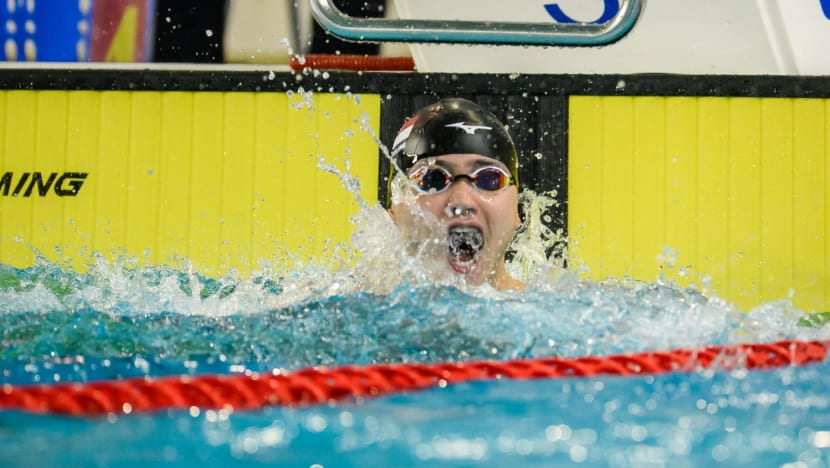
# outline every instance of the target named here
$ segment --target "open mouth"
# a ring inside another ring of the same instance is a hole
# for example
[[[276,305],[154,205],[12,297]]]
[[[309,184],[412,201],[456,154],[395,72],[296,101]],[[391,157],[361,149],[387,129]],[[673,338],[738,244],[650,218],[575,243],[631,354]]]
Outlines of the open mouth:
[[[461,226],[457,226],[449,229],[448,234],[448,251],[450,263],[457,271],[467,273],[476,261],[478,254],[483,247],[483,236],[481,230],[475,227]]]

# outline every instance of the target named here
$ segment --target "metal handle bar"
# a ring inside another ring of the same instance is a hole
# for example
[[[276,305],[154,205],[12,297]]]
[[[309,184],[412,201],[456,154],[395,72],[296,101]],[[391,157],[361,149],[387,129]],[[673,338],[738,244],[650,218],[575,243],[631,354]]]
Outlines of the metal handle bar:
[[[642,0],[620,0],[620,8],[616,16],[603,24],[583,23],[566,23],[480,22],[475,21],[361,18],[352,17],[344,14],[333,5],[331,0],[309,0],[312,14],[321,26],[336,36],[352,41],[375,41],[445,43],[532,45],[556,45],[587,46],[608,44],[617,40],[627,33],[637,20],[642,9]]]

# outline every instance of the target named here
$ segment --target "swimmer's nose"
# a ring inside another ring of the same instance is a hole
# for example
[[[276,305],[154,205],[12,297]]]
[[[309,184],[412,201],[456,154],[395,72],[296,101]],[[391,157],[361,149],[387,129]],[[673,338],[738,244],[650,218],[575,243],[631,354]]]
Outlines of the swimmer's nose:
[[[451,218],[462,218],[469,217],[475,214],[475,209],[469,206],[455,205],[447,205],[444,211],[447,216]]]
[[[477,212],[475,203],[473,199],[473,193],[476,189],[472,185],[471,181],[463,178],[454,182],[449,189],[449,195],[447,199],[447,206],[445,210],[446,214],[451,217],[471,216]]]

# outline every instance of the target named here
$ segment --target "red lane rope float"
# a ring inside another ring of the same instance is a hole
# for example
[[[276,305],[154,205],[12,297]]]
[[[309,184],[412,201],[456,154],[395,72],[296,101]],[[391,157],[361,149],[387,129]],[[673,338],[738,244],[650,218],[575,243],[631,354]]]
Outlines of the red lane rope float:
[[[766,369],[790,365],[796,366],[825,361],[830,341],[783,341],[774,343],[708,347],[696,350],[683,349],[665,352],[649,352],[601,357],[527,359],[501,362],[490,361],[426,364],[392,364],[327,368],[307,368],[288,373],[276,371],[271,374],[245,375],[210,375],[155,378],[136,378],[119,381],[98,381],[79,384],[32,385],[20,386],[4,385],[0,391],[0,409],[17,409],[34,412],[80,415],[96,415],[177,408],[254,409],[269,405],[301,405],[325,403],[350,398],[373,397],[391,393],[423,389],[439,385],[475,380],[503,378],[521,379],[615,375],[641,375],[683,371],[687,372],[709,368],[726,370],[739,368]]]
[[[399,57],[352,55],[309,54],[301,57],[292,56],[289,62],[289,66],[292,70],[301,71],[306,68],[324,70],[376,71],[415,71],[415,65],[412,57]]]

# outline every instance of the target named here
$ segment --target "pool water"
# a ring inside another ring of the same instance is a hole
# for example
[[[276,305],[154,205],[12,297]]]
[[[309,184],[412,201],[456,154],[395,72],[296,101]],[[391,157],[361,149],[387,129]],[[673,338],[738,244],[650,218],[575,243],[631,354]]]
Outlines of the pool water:
[[[286,271],[266,265],[250,275],[209,276],[187,263],[170,266],[144,265],[126,257],[111,261],[95,254],[83,274],[39,256],[34,266],[22,269],[0,264],[0,385],[48,384],[176,375],[239,374],[350,364],[459,362],[550,357],[608,356],[613,354],[783,340],[829,340],[830,325],[797,309],[785,298],[745,312],[707,291],[678,286],[660,277],[651,282],[629,280],[587,281],[545,254],[561,247],[556,235],[539,222],[550,199],[525,196],[526,225],[516,240],[511,270],[529,285],[522,293],[470,287],[425,256],[410,255],[383,208],[362,204],[346,260],[336,266],[311,263]],[[237,411],[196,408],[88,417],[72,417],[0,410],[0,455],[4,466],[133,466],[144,463],[186,466],[269,465],[292,466],[484,466],[580,464],[606,466],[697,466],[712,463],[735,465],[827,466],[830,462],[829,364],[761,371],[714,369],[654,376],[475,381],[336,404]],[[346,187],[354,182],[339,173]]]
[[[643,377],[473,382],[353,403],[305,408],[269,408],[250,412],[178,411],[90,419],[32,415],[15,412],[2,412],[2,449],[5,466],[31,466],[32,462],[46,466],[130,466],[143,462],[169,462],[173,464],[221,466],[236,463],[288,466],[399,466],[427,465],[456,466],[544,466],[567,464],[614,466],[698,466],[715,463],[731,466],[827,466],[830,442],[826,363],[809,368],[764,372],[740,372]]]
[[[46,261],[30,269],[0,268],[0,355],[3,384],[42,384],[187,374],[235,374],[322,365],[497,360],[553,356],[574,357],[788,339],[828,339],[828,327],[810,320],[784,299],[744,313],[723,300],[665,282],[585,281],[570,273],[519,294],[441,284],[400,284],[385,294],[334,288],[339,277],[326,276],[323,288],[290,297],[297,277],[209,278],[186,268],[124,266],[100,260],[86,274],[73,273]],[[178,410],[84,418],[0,411],[0,450],[5,466],[128,466],[148,462],[177,465],[224,466],[235,463],[295,466],[479,466],[574,464],[610,466],[697,466],[712,462],[751,466],[826,466],[830,461],[830,368],[826,363],[767,371],[713,370],[655,376],[475,381],[378,398],[299,408],[271,407],[252,411]],[[299,276],[332,275],[310,267]]]

